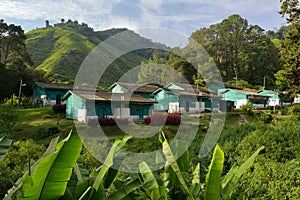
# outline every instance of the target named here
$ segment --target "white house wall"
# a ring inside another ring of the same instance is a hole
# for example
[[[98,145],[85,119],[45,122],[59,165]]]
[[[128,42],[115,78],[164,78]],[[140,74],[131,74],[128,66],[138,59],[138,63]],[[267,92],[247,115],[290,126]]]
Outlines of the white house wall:
[[[242,106],[247,104],[248,102],[248,100],[247,99],[243,99],[241,100],[237,100],[237,105],[236,106],[237,108],[241,108]]]

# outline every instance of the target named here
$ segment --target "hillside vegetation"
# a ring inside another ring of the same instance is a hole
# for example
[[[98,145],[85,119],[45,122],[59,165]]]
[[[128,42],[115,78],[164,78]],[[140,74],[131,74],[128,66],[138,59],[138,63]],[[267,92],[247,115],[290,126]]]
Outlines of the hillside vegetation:
[[[44,81],[67,83],[73,83],[77,72],[86,56],[102,41],[114,35],[127,30],[128,29],[113,29],[102,31],[98,31],[96,32],[85,24],[79,24],[70,20],[68,22],[56,24],[53,26],[48,25],[47,27],[33,30],[26,33],[26,46],[28,51],[31,56],[35,70],[40,73],[40,77],[35,77]],[[152,50],[138,50],[124,55],[114,61],[107,70],[99,84],[103,87],[108,86],[120,78],[127,71],[136,66],[140,65],[141,61],[149,58],[152,54]],[[138,38],[145,39],[139,36],[138,36]]]

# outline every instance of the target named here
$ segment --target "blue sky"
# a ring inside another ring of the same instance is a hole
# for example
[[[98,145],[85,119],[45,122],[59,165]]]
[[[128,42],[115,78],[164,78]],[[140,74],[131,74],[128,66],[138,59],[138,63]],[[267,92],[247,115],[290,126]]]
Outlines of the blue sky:
[[[172,30],[187,36],[190,36],[192,32],[202,27],[207,27],[212,24],[218,23],[232,14],[237,14],[247,19],[249,24],[256,24],[267,30],[272,30],[279,27],[286,22],[278,13],[280,6],[279,0],[205,0],[42,0],[38,1],[34,0],[1,0],[0,9],[0,18],[4,18],[5,22],[21,25],[26,32],[35,28],[45,26],[45,20],[49,20],[50,24],[59,23],[61,18],[75,20],[86,23],[96,30],[103,30],[115,27],[116,28],[124,27],[132,30],[136,30],[141,28],[154,27]]]

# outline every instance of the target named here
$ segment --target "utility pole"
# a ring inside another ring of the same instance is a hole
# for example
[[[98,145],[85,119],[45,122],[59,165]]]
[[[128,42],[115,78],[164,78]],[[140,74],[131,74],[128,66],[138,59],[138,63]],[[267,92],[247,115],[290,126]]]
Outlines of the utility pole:
[[[235,105],[237,109],[237,73],[235,77],[236,78],[232,78],[235,79],[235,99],[236,105]]]
[[[263,91],[265,88],[265,77],[264,75],[263,84]]]
[[[23,85],[24,86],[26,86],[26,84],[23,84],[22,78],[20,81],[19,92],[18,97],[18,101],[17,106],[16,113],[18,113],[18,110],[20,106],[21,94]]]

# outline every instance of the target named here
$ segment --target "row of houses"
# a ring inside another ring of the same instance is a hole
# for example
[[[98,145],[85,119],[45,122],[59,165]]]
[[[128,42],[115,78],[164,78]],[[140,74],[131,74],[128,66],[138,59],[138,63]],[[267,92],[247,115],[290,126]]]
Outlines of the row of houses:
[[[100,117],[111,116],[123,118],[128,117],[140,120],[154,111],[163,111],[171,113],[199,113],[207,109],[212,109],[211,98],[219,98],[215,95],[212,95],[207,88],[192,86],[188,84],[172,83],[164,87],[162,87],[155,85],[146,85],[136,84],[117,82],[108,88],[111,92],[102,91],[96,88],[86,87],[75,88],[71,85],[55,84],[43,83],[37,82],[35,85],[34,94],[35,104],[50,105],[65,103],[66,105],[66,117],[70,119],[85,119],[96,116]]]
[[[231,88],[219,89],[212,91],[207,88],[179,83],[171,83],[163,87],[156,85],[147,85],[127,83],[117,82],[112,85],[108,88],[109,92],[100,90],[96,88],[86,86],[78,88],[72,85],[54,84],[43,83],[35,82],[34,95],[35,103],[45,105],[50,105],[66,103],[66,117],[70,119],[76,119],[81,121],[85,121],[90,117],[98,117],[113,116],[119,118],[130,118],[142,120],[146,116],[150,114],[154,111],[162,111],[172,113],[200,113],[206,110],[212,111],[220,109],[221,106],[225,106],[229,110],[235,108],[239,108],[250,101],[255,107],[265,107],[271,105],[280,105],[279,97],[277,92],[264,90],[256,91],[240,90]]]

